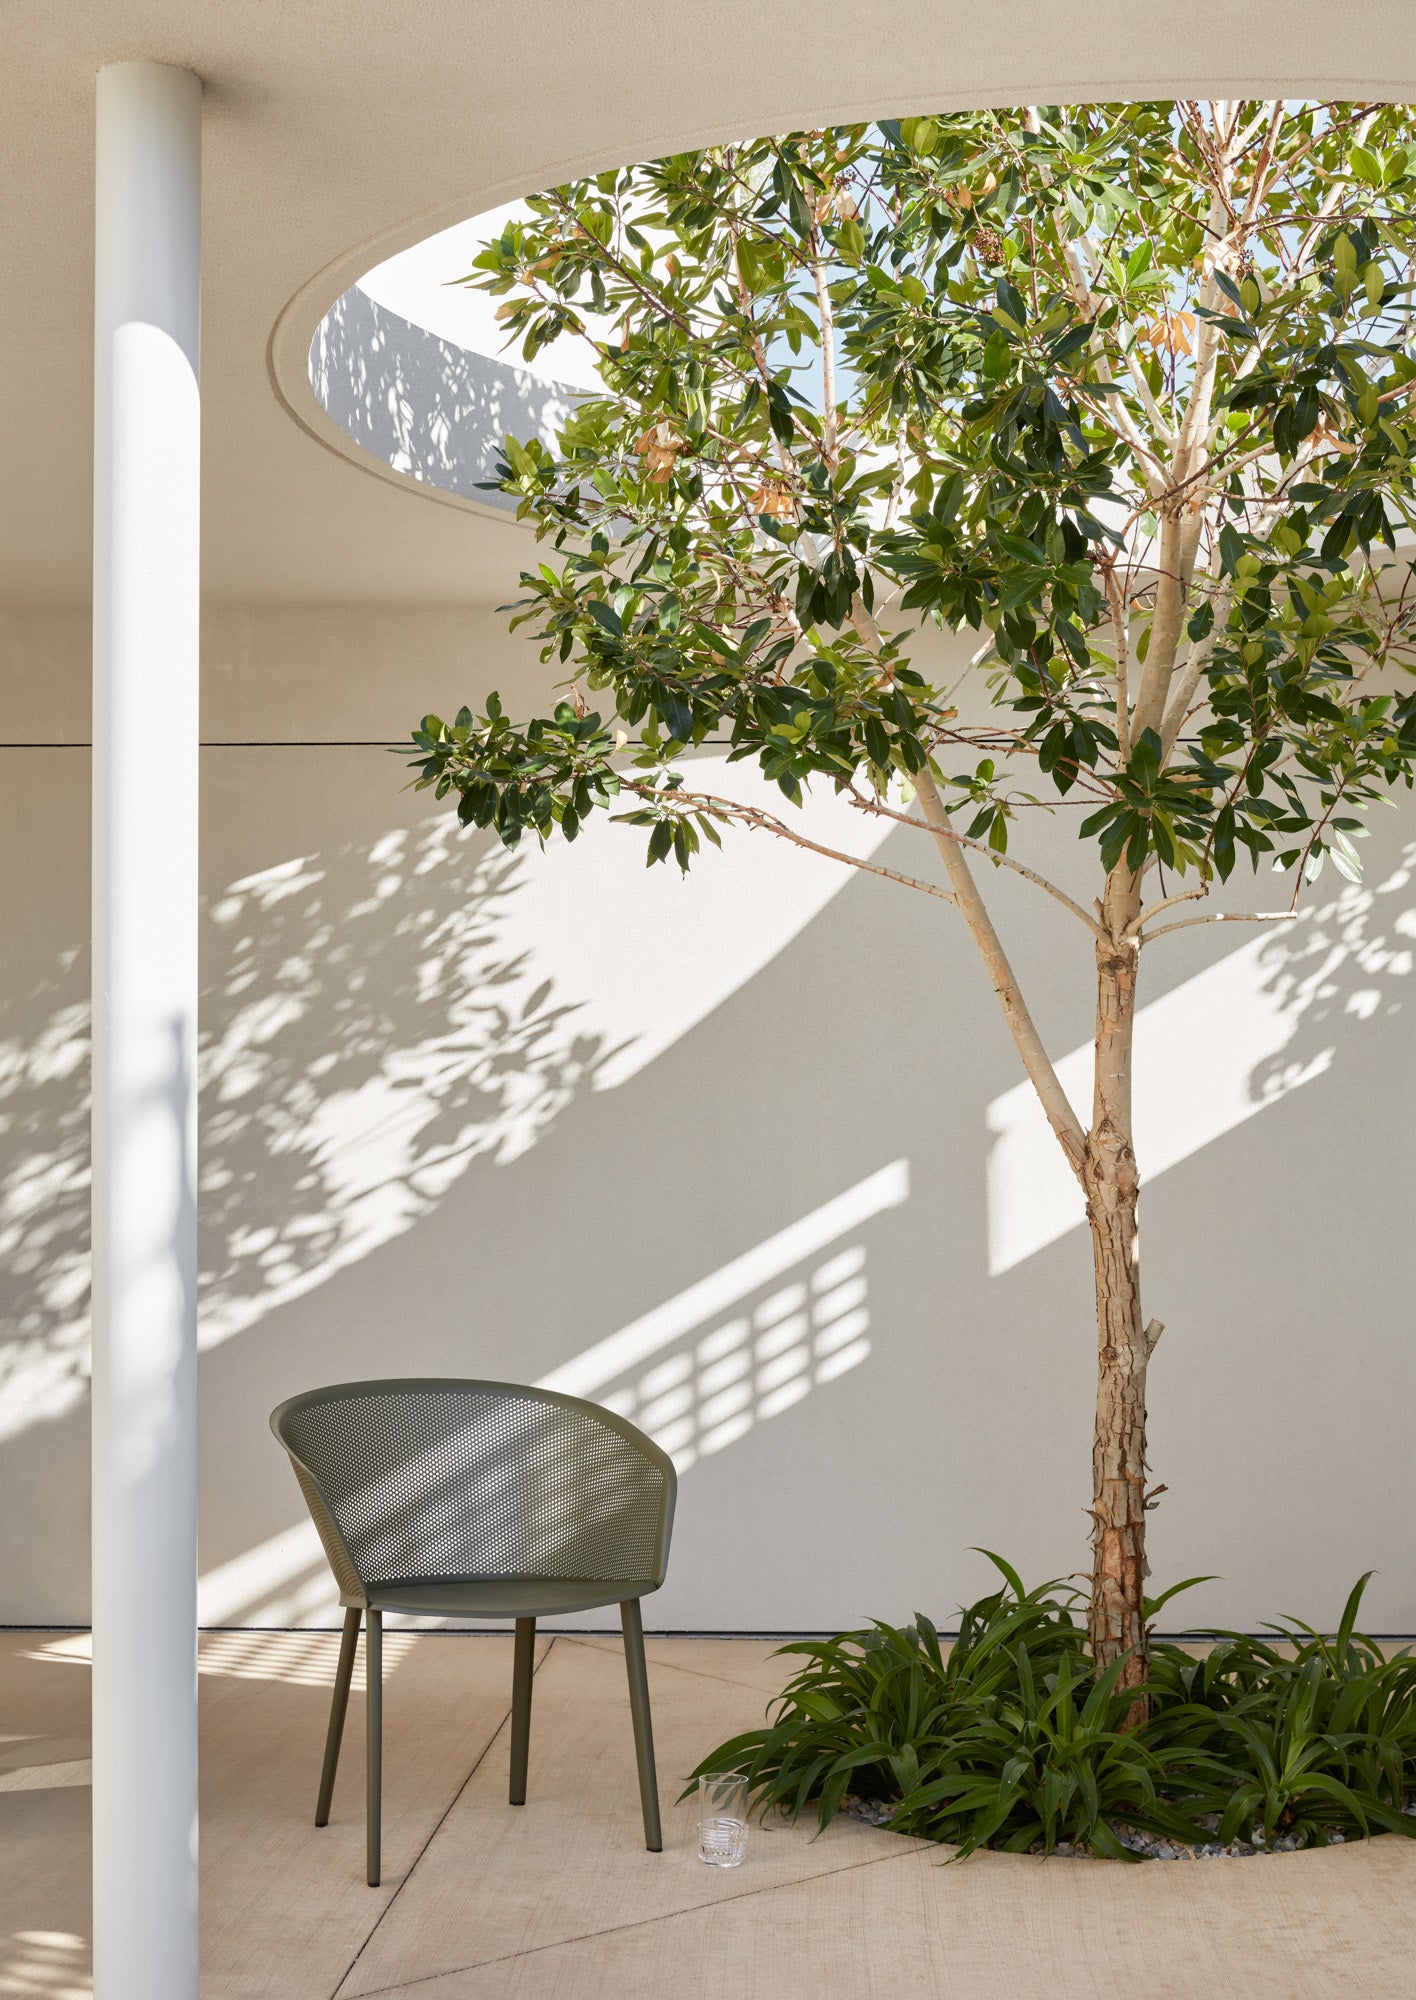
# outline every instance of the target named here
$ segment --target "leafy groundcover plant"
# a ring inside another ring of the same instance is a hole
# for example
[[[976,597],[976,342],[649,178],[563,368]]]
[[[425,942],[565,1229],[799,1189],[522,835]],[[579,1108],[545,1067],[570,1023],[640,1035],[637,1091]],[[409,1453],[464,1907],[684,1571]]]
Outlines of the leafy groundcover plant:
[[[1105,1858],[1144,1858],[1127,1840],[1140,1833],[1179,1844],[1315,1845],[1387,1831],[1416,1835],[1416,1818],[1403,1809],[1416,1784],[1416,1662],[1405,1648],[1391,1657],[1355,1627],[1367,1576],[1353,1588],[1335,1636],[1324,1636],[1293,1620],[1272,1629],[1274,1641],[1217,1631],[1201,1656],[1175,1643],[1151,1641],[1146,1722],[1130,1727],[1135,1690],[1124,1685],[1120,1661],[1097,1674],[1088,1650],[1082,1594],[1057,1581],[1027,1591],[1011,1566],[994,1556],[1002,1587],[961,1611],[958,1638],[947,1646],[925,1616],[902,1629],[881,1623],[834,1638],[796,1642],[780,1649],[804,1663],[770,1708],[767,1725],[721,1744],[693,1773],[742,1772],[758,1808],[797,1817],[813,1808],[823,1830],[851,1795],[889,1803],[891,1830],[957,1845],[961,1857],[984,1845],[1016,1852],[1073,1844]],[[1185,1583],[1147,1604],[1152,1615]]]

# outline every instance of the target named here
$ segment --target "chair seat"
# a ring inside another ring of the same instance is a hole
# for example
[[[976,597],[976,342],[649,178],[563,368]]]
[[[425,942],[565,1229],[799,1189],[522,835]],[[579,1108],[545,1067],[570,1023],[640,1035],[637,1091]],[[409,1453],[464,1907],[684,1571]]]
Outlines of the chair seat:
[[[367,1586],[366,1595],[372,1608],[436,1617],[466,1617],[498,1619],[556,1616],[625,1602],[646,1595],[656,1587],[653,1583],[524,1578],[472,1578],[433,1582],[391,1582]]]

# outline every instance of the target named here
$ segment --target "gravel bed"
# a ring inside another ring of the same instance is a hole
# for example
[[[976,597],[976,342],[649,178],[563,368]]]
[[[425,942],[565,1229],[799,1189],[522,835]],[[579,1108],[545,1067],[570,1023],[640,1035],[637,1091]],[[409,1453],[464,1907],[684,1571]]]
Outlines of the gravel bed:
[[[1299,1851],[1303,1844],[1296,1835],[1285,1835],[1271,1843],[1238,1840],[1225,1844],[1218,1841],[1194,1845],[1170,1842],[1148,1834],[1125,1830],[1118,1834],[1123,1845],[1147,1859],[1180,1860],[1255,1856]],[[888,1802],[866,1800],[849,1794],[841,1807],[846,1816],[876,1827],[887,1826],[894,1809]],[[1061,1841],[1051,1851],[1057,1857],[1089,1859],[1099,1858],[1089,1848]],[[1329,1844],[1343,1844],[1347,1837],[1340,1830],[1329,1834]],[[1404,1811],[1416,1815],[1416,1798],[1407,1800]],[[1030,1852],[1040,1856],[1045,1851],[1039,1843]],[[1206,1823],[1218,1827],[1218,1817]]]

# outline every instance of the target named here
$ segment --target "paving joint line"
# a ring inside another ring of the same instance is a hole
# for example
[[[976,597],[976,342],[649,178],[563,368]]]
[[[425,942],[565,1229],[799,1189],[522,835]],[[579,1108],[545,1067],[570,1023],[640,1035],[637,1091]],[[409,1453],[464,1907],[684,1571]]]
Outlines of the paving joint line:
[[[865,1859],[790,1881],[766,1884],[681,1909],[667,1911],[568,1938],[555,1939],[492,1958],[413,1977],[394,1985],[369,1990],[357,2000],[386,2000],[386,1996],[396,1996],[420,1986],[528,1958],[547,1951],[585,1943],[713,1909],[727,1907],[768,1894],[786,1892],[844,1874],[916,1858],[921,1848],[935,1845],[922,1840],[908,1851]]]
[[[512,1709],[508,1707],[445,1809],[427,1836],[406,1872],[379,1914],[331,1994],[330,2000],[336,2000],[384,1921],[407,1886],[428,1850],[510,1720]],[[553,1635],[540,1659],[535,1663],[533,1680],[551,1655],[559,1635]],[[397,1989],[375,1989],[380,1992]]]
[[[764,1695],[769,1702],[776,1697],[752,1683],[735,1680],[725,1675],[709,1673],[703,1670],[668,1661],[656,1660],[651,1663],[654,1667],[707,1679],[716,1683],[749,1690]],[[567,1635],[562,1635],[568,1642],[583,1645],[588,1649],[611,1653],[615,1652],[615,1644],[612,1638],[602,1645],[593,1644],[596,1635]]]

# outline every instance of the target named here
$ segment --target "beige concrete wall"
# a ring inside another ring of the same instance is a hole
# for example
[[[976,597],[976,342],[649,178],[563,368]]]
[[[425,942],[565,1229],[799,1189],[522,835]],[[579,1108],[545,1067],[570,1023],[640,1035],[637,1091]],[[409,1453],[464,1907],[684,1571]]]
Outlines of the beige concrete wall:
[[[648,1622],[673,1629],[812,1629],[925,1608],[941,1620],[986,1577],[973,1543],[1000,1548],[1034,1578],[1083,1564],[1092,1360],[1088,1250],[1036,1140],[992,996],[948,910],[744,837],[687,881],[643,867],[639,835],[604,825],[571,850],[506,858],[410,792],[380,742],[498,681],[530,700],[541,671],[489,613],[388,611],[215,613],[205,634],[202,1539],[206,1616],[225,1623],[325,1618],[332,1599],[265,1417],[275,1400],[315,1382],[404,1371],[572,1380],[667,1433],[685,1461],[674,1564]],[[1285,1609],[1326,1621],[1359,1570],[1377,1567],[1369,1614],[1377,1630],[1416,1630],[1409,1441],[1413,1431],[1412,1018],[1416,818],[1406,809],[1374,824],[1367,889],[1324,884],[1313,919],[1288,934],[1185,933],[1147,957],[1143,1153],[1148,1308],[1168,1323],[1151,1378],[1155,1476],[1171,1488],[1153,1519],[1156,1581],[1216,1570],[1195,1611],[1249,1625]],[[87,1526],[84,1358],[87,709],[81,619],[35,614],[0,622],[0,741],[0,771],[0,1520],[0,1622],[79,1621],[85,1616]],[[1090,1016],[1086,943],[1065,915],[1021,884],[996,881],[999,918],[1056,1051],[1084,1044]],[[1040,846],[1065,873],[1076,853],[1062,824]],[[881,851],[907,868],[928,866],[902,830]]]

